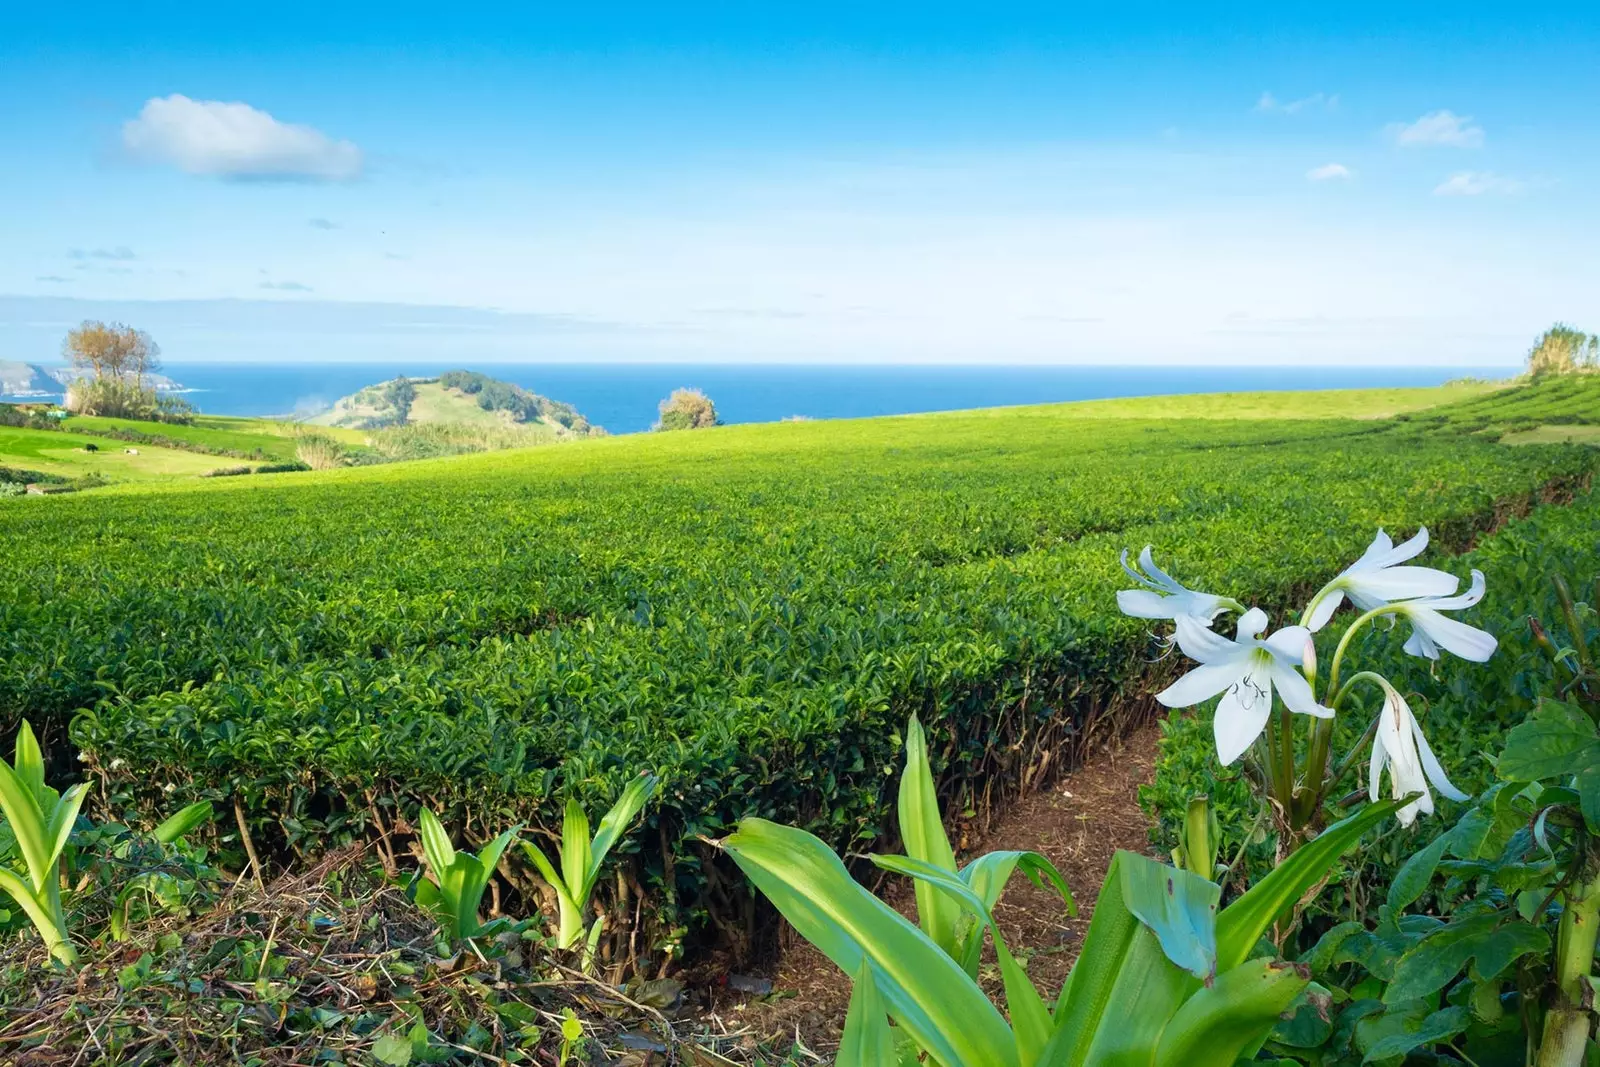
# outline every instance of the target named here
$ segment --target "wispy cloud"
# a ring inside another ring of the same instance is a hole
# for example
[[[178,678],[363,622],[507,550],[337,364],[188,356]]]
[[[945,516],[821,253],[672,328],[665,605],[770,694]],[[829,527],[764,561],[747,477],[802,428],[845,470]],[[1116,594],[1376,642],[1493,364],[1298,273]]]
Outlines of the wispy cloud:
[[[95,260],[126,261],[137,260],[137,256],[131,249],[125,246],[119,246],[112,248],[100,248],[88,249],[74,248],[69,250],[67,254],[69,258],[80,261]]]
[[[295,281],[289,281],[275,282],[270,281],[260,283],[260,289],[292,292],[313,292],[312,287]]]
[[[1333,110],[1337,108],[1339,99],[1338,94],[1329,95],[1322,92],[1317,92],[1303,98],[1287,101],[1279,101],[1271,91],[1263,91],[1254,108],[1256,112],[1292,115],[1309,110]]]
[[[1469,116],[1460,116],[1447,109],[1427,113],[1412,123],[1392,123],[1386,129],[1396,144],[1403,147],[1425,147],[1436,146],[1466,148],[1477,148],[1483,145],[1485,137],[1484,130]]]
[[[1449,196],[1473,196],[1487,194],[1513,194],[1522,192],[1528,187],[1525,181],[1485,172],[1462,171],[1452,175],[1433,190],[1434,195]]]
[[[55,275],[40,275],[35,278],[36,281],[50,283],[69,283],[73,281],[72,278]]]
[[[148,100],[137,117],[123,124],[122,144],[137,159],[174,165],[186,173],[236,179],[343,181],[359,177],[364,162],[361,150],[349,140],[336,140],[309,126],[282,122],[266,112],[239,102],[197,101],[180,94]]]
[[[327,231],[336,230],[340,228],[338,223],[323,217],[315,217],[308,220],[308,225],[312,228]]]
[[[1348,179],[1352,176],[1353,172],[1343,164],[1335,163],[1330,163],[1314,168],[1307,172],[1307,179],[1314,181],[1322,181]]]

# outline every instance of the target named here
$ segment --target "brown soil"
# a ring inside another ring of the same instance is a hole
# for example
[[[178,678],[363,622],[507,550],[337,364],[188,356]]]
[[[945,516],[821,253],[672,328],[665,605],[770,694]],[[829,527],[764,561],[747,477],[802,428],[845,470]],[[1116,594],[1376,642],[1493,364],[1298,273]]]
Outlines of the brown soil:
[[[1021,799],[996,821],[987,835],[967,843],[957,861],[991,850],[1034,850],[1048,857],[1064,874],[1079,905],[1077,918],[1068,917],[1055,891],[1039,889],[1024,877],[1014,877],[995,914],[1007,942],[1049,1002],[1054,1000],[1075,958],[1102,880],[1116,849],[1148,850],[1148,824],[1138,804],[1137,789],[1152,778],[1159,734],[1158,724],[1150,721],[1125,739],[1112,742],[1050,788]],[[824,1057],[837,1048],[851,985],[833,964],[804,941],[790,942],[771,974],[774,994],[756,1003],[724,1005],[721,1016],[763,1034],[787,1035]],[[885,899],[908,917],[914,915],[914,900],[908,884],[892,883],[885,888]],[[985,984],[999,989],[991,954],[983,973]]]

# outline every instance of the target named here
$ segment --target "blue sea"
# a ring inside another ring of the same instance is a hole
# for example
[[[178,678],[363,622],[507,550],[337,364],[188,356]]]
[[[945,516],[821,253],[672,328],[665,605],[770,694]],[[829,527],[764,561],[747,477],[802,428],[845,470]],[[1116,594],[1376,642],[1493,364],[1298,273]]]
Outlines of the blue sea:
[[[660,401],[677,387],[699,387],[711,397],[725,423],[766,422],[792,417],[847,418],[1113,397],[1247,390],[1285,390],[1436,385],[1468,373],[1481,377],[1509,377],[1517,369],[1385,366],[1360,368],[1197,366],[1173,367],[1085,366],[598,364],[479,363],[469,368],[571,404],[592,421],[617,434],[649,429]],[[169,363],[165,373],[185,388],[185,398],[208,414],[267,416],[309,415],[366,385],[399,375],[430,376],[456,366],[408,363],[305,364]]]

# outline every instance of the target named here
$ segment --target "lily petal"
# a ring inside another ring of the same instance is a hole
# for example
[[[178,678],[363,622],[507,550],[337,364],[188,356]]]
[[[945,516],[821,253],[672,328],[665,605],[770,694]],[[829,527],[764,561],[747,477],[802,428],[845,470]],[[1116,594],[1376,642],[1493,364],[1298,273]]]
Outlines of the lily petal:
[[[1456,788],[1448,779],[1442,766],[1431,749],[1414,715],[1411,718],[1411,730],[1418,748],[1421,763],[1428,780],[1441,794],[1454,801],[1461,802],[1468,799],[1468,795]]]
[[[1184,615],[1175,618],[1175,637],[1184,654],[1202,664],[1236,662],[1247,650],[1238,643],[1214,632],[1191,616]]]
[[[1237,660],[1231,663],[1204,664],[1190,671],[1156,696],[1157,701],[1169,708],[1188,707],[1202,702],[1222,692],[1240,680],[1242,669]]]
[[[1270,676],[1285,706],[1293,712],[1326,719],[1334,717],[1333,709],[1318,704],[1307,680],[1295,670],[1274,660],[1270,668]]]
[[[1339,580],[1349,589],[1376,600],[1392,601],[1423,597],[1444,597],[1454,593],[1459,586],[1459,579],[1452,574],[1431,568],[1411,566],[1395,566],[1372,571],[1353,573]]]
[[[1239,617],[1237,624],[1237,640],[1242,641],[1255,638],[1267,627],[1269,620],[1265,612],[1258,608],[1252,608]]]
[[[1116,598],[1119,609],[1122,613],[1136,618],[1149,619],[1164,619],[1172,617],[1172,612],[1167,603],[1169,598],[1151,589],[1117,591]]]
[[[1308,627],[1300,626],[1287,626],[1270,635],[1264,642],[1276,656],[1298,666],[1303,662],[1307,644],[1310,639],[1310,631]]]
[[[1214,721],[1214,736],[1220,762],[1225,766],[1233,764],[1251,746],[1264,730],[1271,712],[1271,675],[1258,665],[1254,670],[1247,672],[1225,693],[1216,710]]]
[[[1468,591],[1458,596],[1447,596],[1429,600],[1425,606],[1434,610],[1458,610],[1474,606],[1481,601],[1486,589],[1485,579],[1481,571],[1474,569],[1471,573],[1471,581]]]
[[[1463,659],[1480,663],[1489,660],[1497,648],[1497,639],[1489,633],[1447,617],[1434,610],[1419,608],[1406,613],[1418,631],[1424,634],[1428,641]],[[1408,639],[1408,651],[1411,643]]]
[[[1185,587],[1157,566],[1153,561],[1152,546],[1146,545],[1140,554],[1139,561],[1141,568],[1159,585],[1174,593],[1186,592]]]
[[[1305,627],[1311,632],[1316,632],[1323,628],[1343,603],[1345,596],[1343,591],[1337,587],[1325,591],[1314,604],[1308,618],[1305,621]]]
[[[1389,568],[1414,558],[1426,549],[1429,542],[1427,527],[1422,527],[1416,535],[1396,547],[1386,532],[1380,529],[1378,536],[1362,556],[1346,573],[1353,573],[1359,570]]]

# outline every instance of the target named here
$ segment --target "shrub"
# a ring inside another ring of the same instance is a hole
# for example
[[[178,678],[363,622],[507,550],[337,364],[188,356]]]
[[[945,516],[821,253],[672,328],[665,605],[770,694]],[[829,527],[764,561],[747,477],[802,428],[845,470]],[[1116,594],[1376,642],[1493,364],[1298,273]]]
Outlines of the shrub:
[[[1527,358],[1529,373],[1535,377],[1569,374],[1594,370],[1600,367],[1600,335],[1591,335],[1558,322],[1537,339]]]
[[[27,487],[25,483],[5,481],[0,481],[0,498],[7,497],[12,497],[25,495],[27,491]]]
[[[296,456],[298,461],[313,470],[323,470],[337,468],[348,464],[345,447],[332,436],[314,432],[301,432],[296,439]]]
[[[656,425],[657,430],[677,430],[707,428],[721,424],[712,400],[698,389],[681,388],[676,390],[659,405],[659,419]]]
[[[298,460],[259,465],[255,469],[256,474],[266,474],[307,471],[313,469],[307,464]]]
[[[202,474],[201,477],[225,477],[252,474],[252,467],[242,465],[227,467],[215,468]]]

